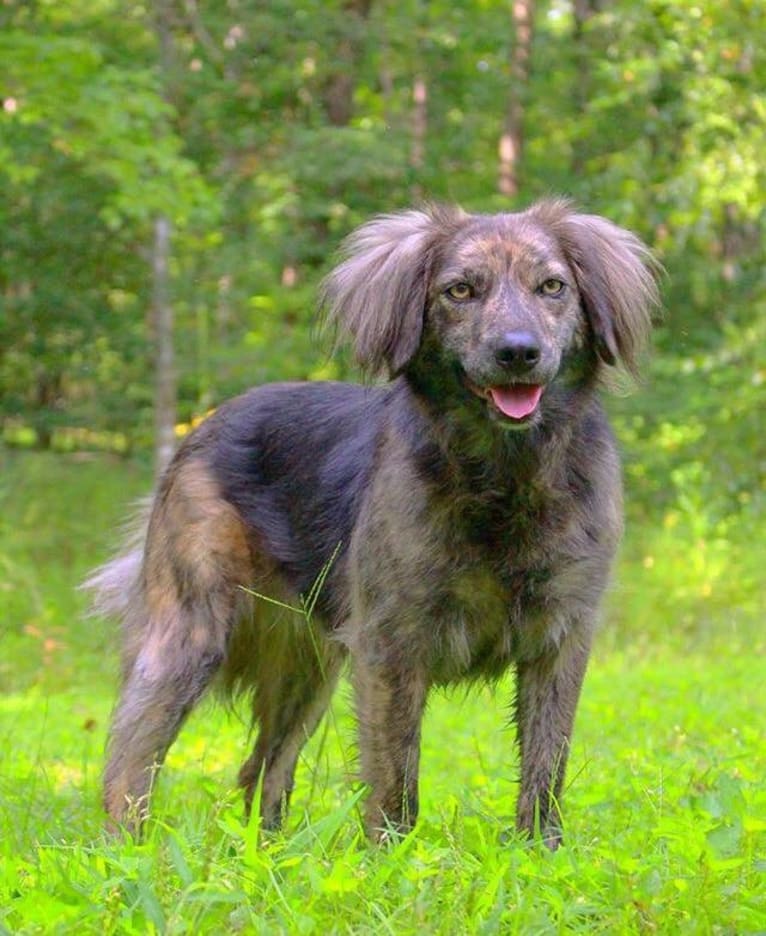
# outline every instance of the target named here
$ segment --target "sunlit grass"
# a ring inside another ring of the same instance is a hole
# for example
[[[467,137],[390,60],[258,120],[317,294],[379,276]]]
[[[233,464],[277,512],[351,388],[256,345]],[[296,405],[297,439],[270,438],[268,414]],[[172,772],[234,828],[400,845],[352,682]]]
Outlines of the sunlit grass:
[[[737,583],[727,571],[708,595],[695,594],[685,603],[679,589],[697,587],[695,565],[683,553],[689,542],[688,523],[642,525],[630,535],[579,710],[565,797],[566,845],[554,855],[511,834],[518,768],[512,730],[506,725],[512,684],[433,697],[424,726],[420,821],[413,835],[394,848],[372,849],[361,834],[353,721],[347,686],[337,692],[329,718],[308,746],[299,767],[291,815],[282,835],[265,836],[255,822],[245,826],[234,779],[249,746],[246,721],[210,703],[194,714],[174,747],[157,784],[153,819],[141,844],[103,836],[99,777],[116,673],[113,635],[103,623],[82,620],[83,598],[72,589],[89,566],[105,557],[125,508],[149,483],[149,470],[111,461],[24,454],[5,460],[0,546],[0,587],[5,586],[0,681],[0,932],[17,933],[562,933],[758,933],[766,929],[766,737],[763,709],[764,631],[752,596],[736,605]],[[700,607],[709,609],[704,626],[691,627],[678,620],[679,611],[701,618]],[[660,569],[642,560],[650,554],[663,563]],[[747,547],[733,532],[731,549]]]
[[[414,836],[399,847],[378,852],[363,843],[356,807],[359,792],[345,774],[344,761],[353,756],[351,724],[344,692],[335,700],[339,726],[312,741],[300,767],[293,811],[283,836],[262,837],[256,824],[243,825],[239,798],[233,791],[236,768],[246,754],[244,725],[212,706],[196,714],[173,750],[157,788],[155,816],[144,844],[103,839],[100,830],[98,775],[110,691],[5,698],[1,708],[4,749],[15,754],[1,769],[3,879],[0,885],[0,917],[11,932],[68,932],[186,931],[191,924],[211,932],[264,927],[264,931],[495,932],[558,932],[569,927],[602,932],[758,932],[765,917],[766,749],[759,715],[761,661],[663,657],[644,662],[611,653],[593,663],[580,710],[565,801],[567,844],[557,856],[515,838],[500,844],[513,814],[515,761],[512,733],[503,725],[509,685],[459,698],[435,697],[424,730],[421,821]]]

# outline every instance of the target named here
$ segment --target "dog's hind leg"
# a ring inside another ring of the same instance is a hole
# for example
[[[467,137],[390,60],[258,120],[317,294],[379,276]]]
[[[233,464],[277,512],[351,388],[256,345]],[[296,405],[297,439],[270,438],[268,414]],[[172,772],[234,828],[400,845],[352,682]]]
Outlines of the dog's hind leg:
[[[198,702],[226,657],[229,637],[247,599],[239,586],[248,582],[252,574],[250,549],[242,522],[233,507],[221,499],[213,481],[202,464],[186,461],[171,469],[159,491],[149,524],[142,566],[132,588],[133,596],[123,612],[123,685],[111,726],[104,782],[104,805],[114,825],[124,824],[137,829],[147,812],[153,777],[191,709]],[[102,591],[109,588],[109,566],[100,576]]]
[[[177,607],[173,629],[197,635],[180,647],[162,643],[150,644],[141,651],[126,678],[113,717],[108,748],[109,755],[104,777],[104,804],[107,812],[115,824],[124,824],[136,831],[148,812],[148,801],[154,776],[189,713],[205,691],[223,659],[224,649],[205,634],[209,608],[185,608]]]
[[[258,736],[252,753],[240,769],[239,782],[244,791],[246,812],[249,816],[258,782],[262,774],[260,810],[264,827],[270,829],[279,828],[289,805],[298,757],[304,745],[316,729],[329,704],[343,662],[343,649],[319,634],[307,634],[312,624],[302,621],[296,624],[284,624],[280,633],[278,625],[265,634],[253,702],[253,717],[259,727]]]

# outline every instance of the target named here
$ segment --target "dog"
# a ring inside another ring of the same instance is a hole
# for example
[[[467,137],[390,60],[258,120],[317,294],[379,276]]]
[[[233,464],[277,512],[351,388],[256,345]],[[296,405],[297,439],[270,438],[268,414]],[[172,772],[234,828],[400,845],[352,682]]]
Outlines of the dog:
[[[600,604],[623,527],[619,456],[598,393],[609,372],[637,372],[658,304],[657,266],[648,248],[634,235],[601,217],[579,213],[566,200],[548,199],[518,213],[469,214],[456,207],[439,206],[376,217],[351,234],[321,288],[320,305],[331,324],[349,339],[361,368],[388,381],[266,384],[224,404],[185,439],[159,484],[138,542],[90,578],[97,608],[122,622],[122,684],[111,727],[104,783],[104,805],[113,825],[138,828],[146,816],[153,777],[187,716],[212,683],[249,699],[257,740],[239,775],[248,814],[258,785],[263,826],[278,827],[287,809],[299,752],[323,717],[346,656],[350,658],[358,722],[361,777],[369,788],[364,809],[366,832],[375,841],[409,831],[417,818],[421,719],[430,689],[469,680],[493,680],[515,667],[514,719],[521,766],[516,826],[555,849],[562,839],[560,800],[573,723]]]

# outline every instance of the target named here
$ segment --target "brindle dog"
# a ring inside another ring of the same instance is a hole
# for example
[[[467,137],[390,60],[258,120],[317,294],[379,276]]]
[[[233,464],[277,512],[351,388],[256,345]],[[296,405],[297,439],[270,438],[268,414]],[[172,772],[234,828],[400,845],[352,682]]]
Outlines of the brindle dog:
[[[561,841],[560,798],[573,721],[598,610],[623,525],[618,453],[596,392],[608,369],[618,364],[635,373],[657,300],[655,265],[639,239],[604,219],[575,212],[565,201],[549,200],[516,214],[480,215],[443,207],[379,217],[359,228],[346,242],[344,258],[323,284],[322,303],[331,320],[351,338],[358,360],[370,374],[388,373],[386,384],[303,383],[263,385],[224,405],[185,440],[158,487],[140,543],[91,578],[99,609],[122,618],[122,689],[112,723],[104,802],[113,823],[137,826],[145,814],[152,778],[187,715],[216,677],[227,691],[248,693],[259,736],[239,775],[248,810],[260,777],[263,824],[276,827],[286,810],[299,751],[320,722],[347,654],[352,661],[368,834],[374,839],[411,828],[417,816],[421,718],[430,688],[516,671],[515,721],[522,766],[516,825],[555,846]],[[313,623],[252,594],[292,603],[313,591]]]

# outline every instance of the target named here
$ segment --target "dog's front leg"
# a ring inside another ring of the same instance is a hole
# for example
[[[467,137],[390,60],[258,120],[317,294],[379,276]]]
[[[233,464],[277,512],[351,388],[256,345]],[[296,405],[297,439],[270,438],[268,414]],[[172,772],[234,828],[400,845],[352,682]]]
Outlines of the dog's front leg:
[[[411,830],[417,818],[418,806],[418,778],[421,723],[428,684],[423,674],[399,653],[389,655],[389,659],[370,661],[357,652],[354,661],[354,676],[359,732],[362,778],[370,788],[365,810],[365,825],[368,836],[375,841],[383,841],[393,833],[405,833]]]
[[[561,820],[559,806],[576,707],[586,668],[590,646],[590,635],[587,629],[570,634],[559,648],[545,652],[533,659],[518,662],[515,715],[521,759],[521,784],[517,809],[517,829],[531,834],[539,831],[546,845],[555,850],[562,842]]]

